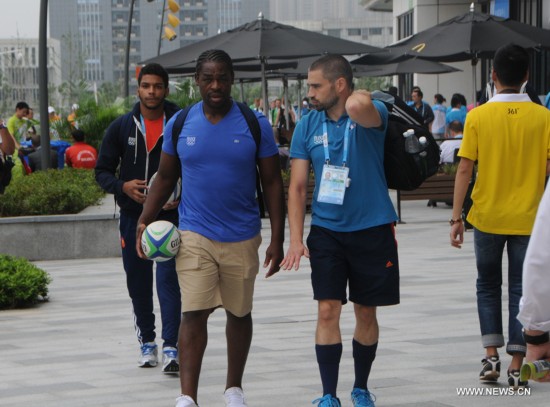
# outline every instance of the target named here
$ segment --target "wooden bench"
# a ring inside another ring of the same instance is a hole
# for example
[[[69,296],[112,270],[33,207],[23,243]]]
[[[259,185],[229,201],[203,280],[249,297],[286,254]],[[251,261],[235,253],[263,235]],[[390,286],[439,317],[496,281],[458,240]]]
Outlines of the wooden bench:
[[[401,209],[401,201],[418,200],[433,200],[439,202],[452,202],[454,191],[454,175],[437,174],[425,180],[417,189],[410,191],[397,191],[397,206],[399,221],[402,222]]]

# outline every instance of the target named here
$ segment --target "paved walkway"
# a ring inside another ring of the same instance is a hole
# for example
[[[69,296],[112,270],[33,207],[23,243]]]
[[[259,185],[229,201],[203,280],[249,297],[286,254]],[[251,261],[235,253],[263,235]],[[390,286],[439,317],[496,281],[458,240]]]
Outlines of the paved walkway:
[[[142,369],[136,367],[137,344],[133,333],[130,304],[126,291],[120,258],[36,262],[51,274],[50,301],[30,309],[0,311],[0,347],[3,351],[0,375],[0,406],[10,407],[117,406],[173,407],[175,398],[179,393],[179,379],[162,375],[160,368]],[[377,397],[377,407],[413,407],[549,405],[550,385],[532,384],[530,395],[497,395],[508,390],[502,381],[496,386],[481,385],[477,379],[482,355],[475,301],[475,275],[472,234],[468,232],[463,250],[452,249],[448,243],[448,220],[451,212],[449,207],[426,208],[426,202],[404,202],[403,217],[406,223],[397,227],[401,268],[401,305],[379,309],[381,339],[370,381],[370,388]],[[316,305],[313,301],[309,279],[309,265],[304,262],[300,271],[280,273],[269,279],[257,278],[254,315],[255,333],[245,377],[245,389],[250,407],[308,406],[321,392],[313,345]],[[210,339],[205,357],[199,392],[200,407],[224,406],[221,395],[224,389],[226,360],[224,332],[225,314],[219,310],[212,315],[209,324]],[[339,394],[345,407],[351,406],[349,392],[353,381],[351,350],[353,327],[352,307],[347,305],[342,316],[344,351],[341,368]],[[482,396],[458,396],[459,389],[486,393]],[[504,356],[504,370],[510,357]],[[265,239],[260,253],[265,252]]]

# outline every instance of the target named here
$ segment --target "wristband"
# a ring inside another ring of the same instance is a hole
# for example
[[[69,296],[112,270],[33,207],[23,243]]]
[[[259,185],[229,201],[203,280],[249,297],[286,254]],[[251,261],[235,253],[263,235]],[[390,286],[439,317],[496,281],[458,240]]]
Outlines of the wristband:
[[[528,335],[523,329],[523,335],[524,339],[527,344],[536,345],[540,345],[549,342],[550,338],[549,332],[544,332],[543,334],[537,335]]]
[[[460,218],[456,219],[452,219],[452,217],[449,221],[449,224],[452,226],[457,223],[462,223],[462,219]]]

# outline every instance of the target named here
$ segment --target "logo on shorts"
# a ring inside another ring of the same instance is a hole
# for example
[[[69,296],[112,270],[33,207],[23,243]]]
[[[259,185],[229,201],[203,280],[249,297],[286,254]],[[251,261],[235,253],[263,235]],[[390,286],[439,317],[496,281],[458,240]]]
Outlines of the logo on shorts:
[[[196,139],[196,137],[192,136],[193,137],[189,136],[186,139],[186,143],[188,146],[192,146],[195,145]]]
[[[314,136],[313,140],[315,145],[319,144],[323,144],[323,135],[317,135],[319,136]]]
[[[385,267],[388,268],[394,267],[393,266],[394,264],[390,261],[388,260]]]

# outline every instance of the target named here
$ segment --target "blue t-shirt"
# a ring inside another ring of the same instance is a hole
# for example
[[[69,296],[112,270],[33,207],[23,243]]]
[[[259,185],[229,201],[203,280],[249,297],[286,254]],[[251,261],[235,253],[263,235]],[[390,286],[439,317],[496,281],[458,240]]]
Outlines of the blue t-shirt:
[[[466,119],[467,111],[468,110],[460,108],[462,109],[452,109],[449,111],[447,111],[446,118],[446,125],[448,126],[451,122],[456,120],[460,122],[464,125]]]
[[[236,103],[221,121],[215,124],[208,121],[203,110],[203,102],[199,102],[190,109],[183,128],[178,139],[177,152],[182,168],[182,193],[179,208],[179,229],[193,231],[215,241],[226,242],[236,242],[253,238],[260,232],[261,224],[256,196],[256,144],[245,119]],[[261,127],[261,139],[258,157],[263,158],[278,154],[271,126],[263,114],[255,111]],[[163,151],[168,154],[175,155],[172,138],[168,135],[163,142]],[[166,125],[165,134],[171,135],[175,116]]]
[[[290,157],[312,161],[315,178],[315,190],[312,205],[312,224],[339,232],[348,232],[361,230],[396,221],[397,216],[389,195],[383,167],[385,134],[388,118],[388,111],[382,102],[374,100],[374,104],[381,116],[383,125],[378,129],[356,126],[350,131],[349,154],[347,162],[351,184],[346,190],[343,205],[321,203],[317,201],[322,169],[325,162],[323,143],[323,122],[327,122],[330,164],[341,166],[343,158],[344,136],[348,115],[344,115],[336,122],[326,117],[326,112],[312,111],[299,122],[295,129],[290,150]]]

